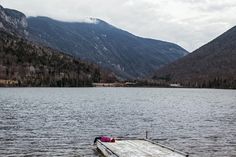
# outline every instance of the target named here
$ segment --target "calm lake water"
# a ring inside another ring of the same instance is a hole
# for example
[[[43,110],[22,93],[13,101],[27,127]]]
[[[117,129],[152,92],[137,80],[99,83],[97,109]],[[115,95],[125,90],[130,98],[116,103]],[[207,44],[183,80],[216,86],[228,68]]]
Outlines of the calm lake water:
[[[150,137],[165,145],[170,146],[185,152],[189,152],[192,157],[230,157],[236,156],[236,91],[232,90],[200,89],[181,89],[147,88],[44,88],[0,88],[0,156],[86,156],[97,157],[97,153],[92,145],[94,137],[102,135],[138,137],[145,137],[145,130],[150,131]]]

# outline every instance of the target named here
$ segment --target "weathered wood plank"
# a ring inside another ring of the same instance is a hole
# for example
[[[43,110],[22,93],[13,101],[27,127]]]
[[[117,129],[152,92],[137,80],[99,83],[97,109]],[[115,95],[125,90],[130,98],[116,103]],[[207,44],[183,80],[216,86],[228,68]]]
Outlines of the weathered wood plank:
[[[100,148],[104,150],[101,150],[105,155],[110,157],[116,155],[114,156],[123,157],[182,157],[187,156],[180,153],[173,151],[169,149],[156,144],[150,142],[145,140],[118,140],[114,143],[103,143],[99,141],[104,148]],[[108,151],[110,151],[110,153],[104,152],[107,148]],[[113,155],[111,154],[114,153]]]

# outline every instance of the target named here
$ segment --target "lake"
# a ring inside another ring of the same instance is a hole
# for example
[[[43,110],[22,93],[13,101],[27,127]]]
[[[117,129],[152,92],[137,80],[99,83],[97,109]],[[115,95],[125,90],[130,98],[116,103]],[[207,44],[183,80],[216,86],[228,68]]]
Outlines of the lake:
[[[149,137],[161,143],[166,145],[188,153],[193,157],[226,157],[235,156],[236,152],[236,90],[198,89],[176,89],[154,88],[0,88],[0,156],[86,156],[97,157],[98,154],[92,145],[94,137],[102,135],[130,137],[145,137],[145,131],[149,131]]]

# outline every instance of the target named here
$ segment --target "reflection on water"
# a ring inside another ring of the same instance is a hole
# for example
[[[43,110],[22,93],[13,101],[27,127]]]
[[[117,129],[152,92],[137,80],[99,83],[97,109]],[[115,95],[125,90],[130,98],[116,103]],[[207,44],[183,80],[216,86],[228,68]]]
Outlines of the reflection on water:
[[[161,143],[189,153],[193,156],[215,157],[232,156],[236,154],[236,91],[231,90],[191,89],[166,89],[144,88],[64,88],[22,88],[12,89],[2,88],[0,91],[0,154],[4,156],[90,156],[98,156],[92,145],[93,140],[95,136],[103,135],[120,136],[144,137],[147,129],[150,133],[151,138],[158,140]]]

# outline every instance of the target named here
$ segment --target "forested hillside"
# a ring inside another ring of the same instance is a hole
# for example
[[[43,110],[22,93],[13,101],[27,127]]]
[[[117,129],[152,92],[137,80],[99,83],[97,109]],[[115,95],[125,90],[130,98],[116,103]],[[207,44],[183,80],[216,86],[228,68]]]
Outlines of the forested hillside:
[[[56,51],[50,48],[46,48],[38,45],[33,44],[25,40],[15,36],[7,33],[3,31],[0,31],[0,83],[3,87],[4,85],[21,86],[80,86],[91,86],[93,82],[99,82],[101,79],[101,73],[98,67],[91,64],[86,63],[72,57]]]
[[[236,27],[232,28],[220,36],[192,53],[181,59],[158,70],[153,78],[158,80],[159,79],[165,80],[171,83],[180,83],[184,86],[191,87],[196,87],[219,88],[236,88]]]

